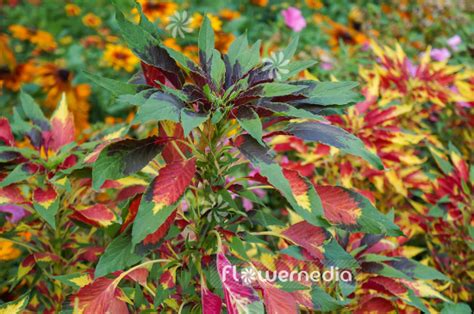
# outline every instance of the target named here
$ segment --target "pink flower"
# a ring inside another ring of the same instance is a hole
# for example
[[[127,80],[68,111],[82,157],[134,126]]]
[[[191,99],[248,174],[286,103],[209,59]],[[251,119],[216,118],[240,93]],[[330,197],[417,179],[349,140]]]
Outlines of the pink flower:
[[[300,10],[296,8],[292,7],[290,7],[287,9],[282,11],[282,16],[284,17],[284,21],[286,25],[294,31],[299,33],[302,29],[306,27],[306,22]]]
[[[447,44],[450,46],[453,51],[457,51],[459,49],[458,47],[462,42],[462,40],[460,36],[459,35],[455,35],[447,40]]]
[[[436,48],[431,50],[431,57],[436,61],[443,61],[449,58],[450,58],[451,55],[448,49],[447,48],[443,48],[439,49]]]

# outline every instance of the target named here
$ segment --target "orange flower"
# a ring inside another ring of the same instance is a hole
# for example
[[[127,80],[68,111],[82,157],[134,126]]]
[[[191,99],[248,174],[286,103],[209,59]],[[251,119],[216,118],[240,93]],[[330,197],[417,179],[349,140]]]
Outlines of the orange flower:
[[[222,19],[228,20],[232,20],[236,19],[240,17],[240,12],[232,10],[225,8],[218,12]]]
[[[36,48],[39,50],[50,52],[56,49],[57,48],[57,44],[54,38],[49,32],[39,30],[30,38],[30,42],[36,45]]]
[[[342,40],[345,44],[352,45],[360,45],[368,43],[369,39],[362,33],[354,29],[338,23],[331,20],[332,19],[327,19],[327,21],[331,27],[329,28],[325,28],[324,30],[330,37],[328,43],[333,51],[337,51],[339,48],[339,42]]]
[[[176,11],[178,7],[176,3],[156,0],[138,0],[142,7],[143,12],[150,20],[154,21],[158,19],[164,20],[170,16]]]
[[[73,76],[71,72],[64,68],[60,67],[53,63],[45,63],[37,70],[39,83],[47,95],[44,104],[47,108],[54,109],[58,104],[62,94],[65,93],[69,109],[71,110],[74,116],[76,131],[79,132],[89,126],[88,122],[90,105],[88,101],[88,98],[90,94],[90,86],[87,84],[72,85]]]
[[[80,14],[81,10],[79,6],[69,3],[71,4],[66,4],[65,9],[67,15],[70,16],[78,16]]]
[[[217,34],[216,32],[216,37],[215,48],[224,53],[226,53],[232,42],[234,41],[235,37],[232,33],[218,32]]]
[[[101,18],[96,15],[92,13],[89,13],[84,16],[83,15],[82,21],[84,25],[88,27],[95,28],[99,27],[102,23],[102,22]]]
[[[268,2],[268,0],[251,0],[251,3],[258,6],[263,7],[267,6]]]
[[[135,68],[139,61],[139,60],[126,46],[108,44],[105,51],[103,56],[103,60],[106,66],[111,66],[114,70],[119,71],[123,69],[128,72],[132,72]]]
[[[181,51],[181,47],[179,46],[174,38],[168,38],[164,40],[163,43],[166,47],[168,47],[177,51]]]
[[[18,39],[21,40],[28,40],[31,36],[31,34],[29,30],[24,26],[16,24],[14,24],[9,26],[9,30],[12,34],[13,37]]]
[[[319,0],[306,0],[305,2],[309,8],[318,10],[323,8],[324,6],[324,4]]]
[[[92,47],[103,48],[104,46],[104,42],[100,36],[96,35],[89,35],[91,36],[87,36],[81,39],[81,44],[86,48]]]
[[[4,261],[8,260],[12,260],[17,258],[20,256],[21,252],[20,250],[14,247],[13,242],[6,240],[0,240],[0,260]]]
[[[32,76],[34,72],[34,66],[32,62],[27,62],[22,64],[18,64],[13,53],[8,44],[8,36],[0,34],[0,84],[1,86],[13,91],[18,91],[23,83],[32,81]]]

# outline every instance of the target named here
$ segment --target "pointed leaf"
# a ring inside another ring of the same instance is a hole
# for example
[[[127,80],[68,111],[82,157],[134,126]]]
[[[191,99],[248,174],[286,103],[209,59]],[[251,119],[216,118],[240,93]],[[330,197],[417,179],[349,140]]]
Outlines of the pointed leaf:
[[[377,168],[381,170],[383,169],[383,165],[379,157],[375,154],[367,150],[363,142],[359,138],[344,130],[335,126],[327,124],[314,122],[302,122],[304,123],[290,124],[286,130],[291,134],[304,140],[318,142],[338,148],[347,153],[361,157]]]
[[[192,130],[200,125],[208,119],[208,115],[204,113],[197,113],[186,108],[183,108],[181,112],[181,122],[183,127],[184,135],[184,136],[188,136],[191,131]]]
[[[290,95],[298,92],[306,88],[306,86],[304,85],[293,85],[284,83],[280,83],[273,82],[269,83],[266,83],[262,84],[263,88],[263,92],[262,96],[265,97],[273,97]]]
[[[122,233],[109,244],[101,256],[97,265],[95,271],[94,277],[96,278],[104,276],[115,271],[122,270],[137,263],[141,260],[141,256],[134,253],[130,235]]]
[[[24,312],[23,310],[25,309],[28,304],[29,300],[29,296],[28,294],[24,294],[17,299],[13,301],[0,304],[0,314],[19,314]]]
[[[332,224],[348,230],[376,234],[384,234],[392,236],[398,236],[402,235],[400,229],[384,215],[377,210],[364,196],[350,190],[336,186],[315,186],[317,192],[321,200],[325,218]]]
[[[74,135],[75,131],[74,124],[74,118],[72,114],[68,109],[68,105],[66,100],[66,96],[64,93],[61,98],[60,102],[58,106],[50,120],[51,125],[52,141],[50,144],[50,148],[55,151],[57,151],[62,147],[74,141],[75,136]]]
[[[83,70],[84,75],[89,79],[96,84],[112,93],[115,96],[130,94],[135,94],[137,91],[138,85],[125,83],[120,81],[108,78],[103,77]]]
[[[145,103],[138,108],[137,114],[133,122],[135,124],[140,123],[144,123],[150,121],[161,121],[168,120],[178,122],[180,118],[180,112],[184,107],[184,103],[176,97],[168,94],[165,94],[161,92],[157,92],[150,97]]]
[[[54,229],[56,228],[56,224],[55,217],[57,212],[59,208],[59,202],[58,195],[54,188],[51,184],[46,184],[45,190],[39,187],[34,190],[33,195],[33,204],[34,208],[43,219]]]
[[[70,217],[70,218],[98,227],[107,227],[118,221],[115,213],[107,206],[103,204],[97,204],[90,206],[79,206],[74,209],[74,213]]]
[[[244,106],[240,106],[237,110],[236,117],[239,124],[242,128],[246,131],[256,140],[263,146],[265,145],[262,140],[263,131],[261,122],[260,118],[256,112],[249,107]]]
[[[142,198],[139,209],[132,228],[132,243],[136,244],[142,241],[148,235],[156,231],[166,220],[172,213],[177,206],[179,200],[186,190],[195,174],[195,159],[177,161],[162,168],[157,176],[152,182],[146,191]]]
[[[93,182],[93,189],[98,190],[107,179],[110,180],[118,179],[132,174],[140,170],[148,164],[163,148],[163,144],[166,140],[153,136],[148,138],[140,140],[132,139],[128,139],[113,143],[104,148],[100,153],[93,166],[92,174]]]
[[[200,30],[199,34],[198,43],[199,50],[204,53],[205,59],[206,63],[211,56],[215,45],[214,40],[214,32],[211,25],[209,18],[205,15]]]

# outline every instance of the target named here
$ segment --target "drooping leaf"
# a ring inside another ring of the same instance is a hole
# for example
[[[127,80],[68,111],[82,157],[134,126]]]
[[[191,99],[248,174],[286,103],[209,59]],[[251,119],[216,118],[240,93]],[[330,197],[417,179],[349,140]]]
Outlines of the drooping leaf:
[[[14,146],[15,142],[15,141],[10,124],[7,118],[1,117],[0,118],[0,140],[4,145],[13,146]]]
[[[69,217],[71,218],[85,223],[91,225],[98,227],[107,227],[118,221],[114,211],[107,206],[103,204],[97,204],[90,206],[78,206],[74,208],[74,213]]]
[[[263,305],[255,291],[249,286],[244,285],[240,276],[237,272],[233,272],[231,264],[222,252],[217,254],[217,270],[222,283],[222,287],[224,291],[224,295],[228,313],[231,314],[258,313],[264,313]]]
[[[152,182],[146,191],[142,198],[139,209],[132,228],[132,243],[136,244],[142,241],[148,235],[156,231],[162,225],[175,209],[179,200],[188,187],[195,173],[195,159],[177,161],[162,168],[157,176]]]
[[[91,283],[93,279],[91,274],[87,272],[83,272],[85,273],[75,273],[57,276],[54,276],[53,278],[68,286],[75,288],[81,288]]]
[[[307,87],[304,85],[294,85],[283,83],[272,82],[270,83],[266,83],[262,84],[263,88],[263,97],[274,97],[281,96],[290,95],[299,91],[300,91]]]
[[[180,112],[184,107],[184,103],[176,97],[168,94],[165,94],[161,92],[157,92],[152,95],[145,103],[138,108],[137,114],[133,122],[134,124],[139,123],[144,123],[150,121],[161,121],[168,120],[178,122],[180,118]]]
[[[100,277],[91,283],[83,287],[75,294],[71,297],[70,302],[72,307],[84,314],[107,313],[128,314],[129,312],[125,302],[119,299],[122,295],[121,291],[117,287],[113,280],[105,277]]]
[[[377,168],[381,170],[383,169],[383,165],[379,157],[375,154],[367,150],[363,142],[358,138],[352,134],[338,127],[327,124],[315,122],[302,122],[304,123],[290,124],[286,129],[289,133],[304,140],[318,142],[338,148],[347,153],[361,157]]]
[[[108,78],[103,77],[83,70],[84,75],[89,79],[96,84],[112,93],[115,96],[130,94],[135,94],[137,91],[138,85],[130,84],[120,81]]]
[[[286,116],[298,118],[310,119],[321,120],[326,120],[322,116],[318,115],[306,110],[297,108],[285,103],[267,101],[263,101],[258,103],[256,108],[262,108]]]
[[[262,288],[266,313],[274,313],[297,314],[297,305],[294,296],[288,292],[282,290],[269,283],[265,282],[260,284],[261,289]]]
[[[115,271],[124,269],[137,263],[141,260],[141,256],[134,253],[130,235],[123,233],[117,237],[108,245],[103,254],[100,258],[98,263],[96,267],[94,276],[95,278],[102,277],[106,275]]]
[[[394,260],[388,262],[388,264],[402,272],[411,278],[427,280],[436,280],[451,281],[448,277],[443,274],[435,269],[424,265],[418,262],[407,258],[401,257]]]
[[[359,84],[356,82],[346,81],[348,82],[317,82],[315,87],[309,95],[310,98],[304,100],[304,103],[307,103],[319,105],[344,105],[353,102],[361,101],[364,99],[360,96],[361,95],[351,90]]]
[[[93,166],[92,174],[93,182],[93,189],[98,190],[106,180],[112,180],[121,178],[132,174],[140,170],[148,164],[163,148],[163,143],[167,141],[156,136],[152,136],[141,140],[131,139],[127,139],[110,144],[101,151]]]

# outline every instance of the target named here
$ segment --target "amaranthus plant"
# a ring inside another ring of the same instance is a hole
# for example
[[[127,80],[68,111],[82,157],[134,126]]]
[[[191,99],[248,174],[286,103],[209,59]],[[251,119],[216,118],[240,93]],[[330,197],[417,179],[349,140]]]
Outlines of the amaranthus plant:
[[[368,291],[368,277],[391,278],[405,290],[387,297],[387,303],[394,299],[420,310],[427,311],[421,296],[409,283],[418,280],[445,280],[443,275],[411,260],[379,255],[367,249],[386,236],[402,236],[401,230],[393,223],[393,214],[381,214],[362,194],[337,186],[329,186],[310,181],[294,170],[286,169],[274,161],[274,152],[265,144],[274,136],[284,134],[333,146],[348,154],[363,158],[379,169],[384,169],[380,159],[366,148],[357,137],[329,123],[323,116],[338,113],[362,98],[353,89],[357,84],[353,82],[321,82],[306,80],[290,80],[299,72],[313,65],[312,61],[290,62],[297,46],[297,37],[275,58],[261,60],[259,42],[249,47],[245,34],[235,40],[225,55],[214,49],[214,36],[209,20],[205,17],[199,35],[199,64],[162,44],[159,30],[142,15],[138,25],[126,19],[119,10],[116,17],[124,39],[141,61],[141,70],[127,84],[88,73],[89,78],[114,94],[120,106],[137,105],[135,119],[124,128],[103,138],[101,143],[94,142],[81,145],[81,149],[94,148],[69,175],[75,180],[91,178],[93,183],[74,187],[84,203],[106,201],[103,207],[90,210],[73,210],[69,224],[89,232],[79,247],[108,242],[98,261],[79,262],[72,273],[65,267],[76,261],[75,256],[61,256],[69,262],[50,273],[38,271],[41,281],[45,277],[69,287],[63,292],[58,290],[55,305],[30,304],[36,311],[60,309],[81,313],[124,313],[146,311],[208,313],[297,313],[298,309],[329,311],[342,309],[357,310],[360,305],[355,293],[362,284]],[[312,280],[304,277],[297,280],[280,277],[270,281],[255,275],[257,271],[322,272],[335,269],[346,273],[342,280]],[[21,308],[27,305],[27,295],[6,306]],[[232,266],[247,267],[240,275]],[[45,218],[34,205],[31,212]],[[34,280],[27,285],[26,292],[35,284]],[[349,242],[365,235],[359,243]]]

